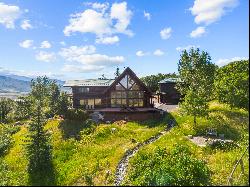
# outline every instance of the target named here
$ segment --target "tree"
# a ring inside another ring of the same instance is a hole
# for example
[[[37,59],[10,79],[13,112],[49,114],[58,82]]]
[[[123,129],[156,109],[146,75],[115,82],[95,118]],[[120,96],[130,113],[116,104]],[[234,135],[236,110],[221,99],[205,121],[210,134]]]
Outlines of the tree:
[[[151,75],[140,78],[145,85],[147,85],[148,88],[153,92],[155,92],[159,90],[159,82],[164,79],[169,78],[175,78],[179,77],[174,73],[163,74],[159,73],[156,75]]]
[[[120,76],[120,72],[118,66],[116,69],[116,72],[114,73],[115,77],[116,78]]]
[[[20,96],[15,103],[16,103],[15,108],[14,114],[14,118],[17,120],[28,119],[30,117],[31,113],[31,104],[32,104],[29,96],[23,97],[25,96]]]
[[[230,107],[234,107],[243,108],[249,110],[249,60],[241,60],[243,61],[238,61],[232,62],[225,66],[219,68],[216,74],[215,85],[216,95],[219,102],[229,104]]]
[[[48,101],[49,109],[49,116],[53,116],[57,114],[58,114],[58,110],[59,110],[58,106],[60,97],[60,91],[59,86],[55,83],[57,82],[53,81],[49,84],[48,93],[49,91],[49,103]]]
[[[212,97],[214,78],[216,66],[211,62],[211,58],[208,53],[204,51],[200,52],[199,48],[195,49],[192,48],[188,53],[185,49],[182,53],[178,65],[178,69],[180,78],[180,82],[177,82],[177,88],[182,95],[184,95],[184,101],[180,105],[182,110],[186,113],[190,115],[194,116],[194,124],[196,124],[196,118],[199,116],[204,116],[208,115],[208,103]]]
[[[39,77],[35,80],[31,80],[31,86],[32,90],[30,96],[32,101],[32,105],[31,122],[29,125],[29,134],[28,136],[30,141],[27,145],[27,155],[29,159],[28,168],[30,184],[34,185],[49,185],[53,184],[54,178],[53,169],[51,159],[51,147],[48,141],[48,136],[44,130],[44,126],[46,122],[45,113],[45,108],[47,104],[48,94],[48,89],[51,82],[47,77]]]
[[[57,107],[58,105],[58,114],[63,115],[65,115],[68,110],[68,108],[70,104],[69,99],[68,101],[68,97],[66,93],[67,92],[61,92],[58,103]]]
[[[6,123],[8,120],[8,114],[12,111],[13,107],[13,101],[11,99],[7,98],[8,99],[4,98],[2,99],[0,99],[0,123]]]

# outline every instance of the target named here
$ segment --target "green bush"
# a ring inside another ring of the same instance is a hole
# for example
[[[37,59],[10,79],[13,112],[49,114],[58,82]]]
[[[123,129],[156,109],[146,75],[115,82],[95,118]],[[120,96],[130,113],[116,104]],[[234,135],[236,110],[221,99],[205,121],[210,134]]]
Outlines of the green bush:
[[[17,132],[18,130],[19,132],[20,127],[10,127],[10,126],[6,124],[4,125],[0,125],[0,156],[4,155],[8,150],[12,142],[12,140],[11,135]]]
[[[126,182],[133,185],[143,185],[147,186],[156,185],[185,185],[189,186],[193,185],[197,186],[202,185],[209,185],[209,172],[208,168],[203,161],[199,160],[192,155],[187,146],[176,145],[172,151],[168,152],[164,149],[158,147],[153,153],[147,153],[143,152],[137,155],[131,164],[133,166],[132,171],[129,175]]]
[[[65,114],[65,118],[71,120],[83,121],[87,120],[89,116],[87,112],[81,109],[68,109],[66,113]]]

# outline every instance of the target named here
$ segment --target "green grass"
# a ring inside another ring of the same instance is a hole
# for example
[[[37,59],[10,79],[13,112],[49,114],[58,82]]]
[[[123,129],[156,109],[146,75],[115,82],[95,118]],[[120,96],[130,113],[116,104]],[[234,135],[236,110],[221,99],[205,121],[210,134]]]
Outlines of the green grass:
[[[195,157],[206,162],[211,172],[210,182],[209,185],[227,185],[227,180],[232,170],[235,163],[236,159],[239,159],[245,148],[249,143],[248,139],[249,135],[249,115],[247,111],[239,109],[231,109],[225,105],[219,104],[215,102],[210,102],[210,118],[199,118],[196,126],[193,125],[193,118],[190,116],[182,116],[177,112],[171,113],[177,122],[177,126],[157,141],[151,144],[146,146],[140,150],[138,154],[146,154],[154,153],[158,147],[164,148],[169,151],[178,143],[188,146]],[[233,141],[240,146],[235,148],[222,150],[223,149],[202,148],[194,144],[190,141],[185,136],[189,134],[196,135],[205,135],[205,131],[209,128],[216,128],[218,132],[225,134],[225,138],[235,140]],[[234,185],[248,185],[249,183],[248,179],[249,175],[249,161],[248,159],[249,155],[247,154],[244,158],[244,163],[245,171],[246,175],[240,177],[238,181],[234,181]],[[139,157],[135,156],[130,161],[130,163],[136,163]],[[129,164],[129,171],[136,169],[133,165]],[[240,166],[236,171],[235,176],[238,176],[240,172]]]
[[[124,125],[108,124],[101,124],[96,128],[94,132],[87,135],[81,133],[84,128],[84,124],[80,122],[70,121],[63,121],[51,120],[46,124],[45,128],[51,135],[51,139],[50,141],[53,147],[53,162],[56,178],[55,184],[60,185],[112,185],[114,181],[114,176],[116,167],[119,161],[127,149],[134,147],[136,144],[131,141],[132,138],[139,142],[141,142],[147,139],[153,135],[164,129],[164,123],[155,123],[155,122],[141,124],[134,122],[130,122]],[[14,144],[7,154],[1,159],[3,160],[2,165],[6,164],[7,168],[0,172],[0,176],[5,170],[8,185],[28,185],[28,176],[27,167],[28,161],[25,154],[25,137],[27,134],[27,129],[24,125],[20,131],[13,135]],[[116,131],[112,133],[110,128],[116,128]]]
[[[240,109],[231,109],[227,106],[212,102],[210,106],[210,119],[200,118],[197,120],[198,124],[194,127],[192,117],[180,115],[177,111],[168,116],[163,122],[150,121],[143,123],[131,122],[122,125],[112,124],[101,124],[90,134],[83,133],[85,129],[83,122],[79,122],[67,120],[65,121],[51,120],[46,124],[45,129],[50,133],[51,137],[50,142],[53,148],[52,152],[55,177],[55,185],[113,185],[114,181],[114,176],[117,164],[127,149],[134,147],[137,144],[130,141],[134,139],[138,142],[142,142],[161,131],[165,128],[167,118],[174,118],[177,124],[172,130],[155,142],[142,148],[138,153],[153,153],[158,147],[165,148],[170,152],[177,143],[187,145],[194,156],[199,159],[205,161],[211,172],[210,185],[226,185],[228,177],[234,165],[235,161],[242,153],[245,146],[249,144],[248,138],[249,122],[248,123],[249,116],[248,112]],[[11,146],[6,154],[0,157],[0,178],[5,178],[0,183],[2,185],[29,185],[27,167],[28,161],[25,152],[26,136],[28,132],[27,128],[24,124],[19,131],[12,135],[12,142]],[[189,134],[196,135],[205,133],[206,129],[212,127],[216,128],[219,133],[224,133],[226,138],[234,140],[240,147],[229,150],[202,148],[197,146],[187,139],[185,136]],[[248,174],[244,177],[241,177],[239,181],[234,183],[240,185],[248,184]],[[249,172],[248,168],[249,164],[248,159],[249,154],[244,157],[245,173]],[[136,162],[137,156],[131,158],[131,163]],[[128,175],[133,166],[129,165]],[[111,128],[116,128],[115,132],[111,132]],[[239,174],[240,170],[238,168],[235,175]]]

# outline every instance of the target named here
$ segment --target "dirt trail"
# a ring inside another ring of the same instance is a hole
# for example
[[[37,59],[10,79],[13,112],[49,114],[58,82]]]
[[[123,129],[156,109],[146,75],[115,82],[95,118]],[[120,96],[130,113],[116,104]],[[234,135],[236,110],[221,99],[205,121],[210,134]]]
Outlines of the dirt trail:
[[[133,156],[138,152],[140,148],[151,143],[152,143],[157,140],[168,131],[172,128],[166,128],[165,130],[151,137],[142,143],[139,143],[138,145],[131,149],[127,150],[122,158],[118,164],[117,169],[116,167],[115,180],[115,185],[118,186],[120,185],[124,178],[126,174],[126,172],[128,165],[129,159]]]

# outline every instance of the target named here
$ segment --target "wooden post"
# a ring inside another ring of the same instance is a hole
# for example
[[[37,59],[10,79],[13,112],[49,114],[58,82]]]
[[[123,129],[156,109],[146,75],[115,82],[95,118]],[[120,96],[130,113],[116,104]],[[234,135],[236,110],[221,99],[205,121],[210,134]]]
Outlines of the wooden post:
[[[244,168],[243,159],[240,160],[241,170],[244,175]]]

